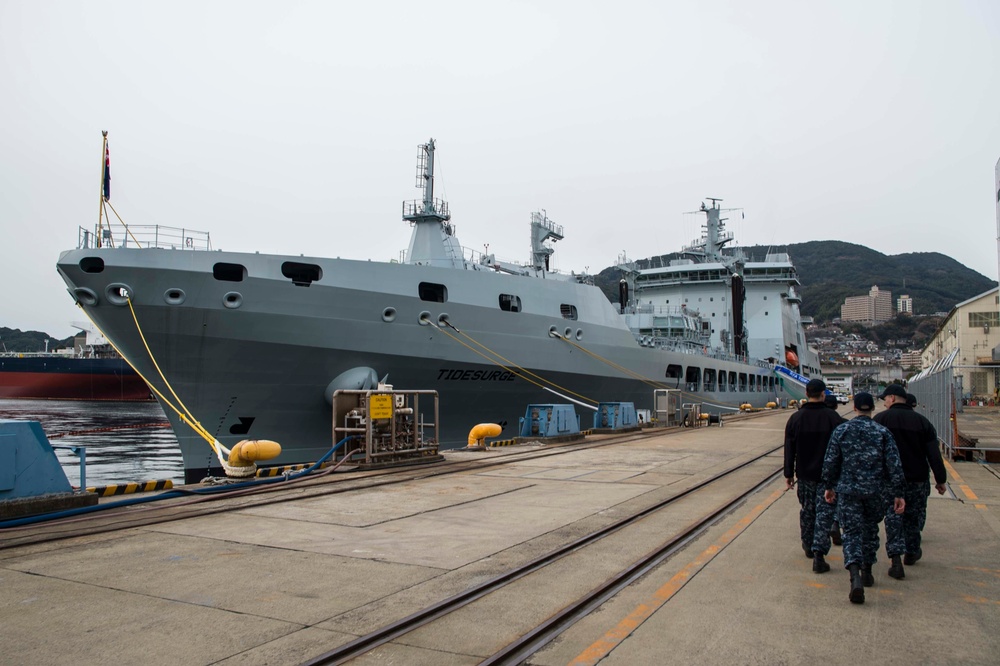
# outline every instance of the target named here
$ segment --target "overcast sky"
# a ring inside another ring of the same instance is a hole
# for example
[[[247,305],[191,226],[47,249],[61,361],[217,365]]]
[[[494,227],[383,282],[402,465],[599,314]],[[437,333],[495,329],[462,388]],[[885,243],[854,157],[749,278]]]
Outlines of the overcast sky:
[[[705,197],[721,197],[734,212],[728,228],[743,245],[839,240],[863,244],[886,254],[939,251],[993,279],[997,277],[998,253],[994,169],[1000,154],[1000,1],[988,0],[802,2],[798,1],[437,2],[52,2],[0,0],[0,272],[0,325],[66,337],[81,318],[54,267],[60,252],[76,246],[79,227],[94,229],[98,214],[102,130],[109,130],[113,204],[126,222],[209,230],[215,249],[389,260],[406,248],[411,227],[400,219],[401,202],[421,196],[414,186],[416,145],[437,140],[437,195],[448,200],[462,245],[512,261],[528,260],[530,212],[543,210],[566,231],[552,262],[557,269],[596,272],[614,263],[619,253],[638,258],[675,251],[700,235],[701,216],[690,215]]]

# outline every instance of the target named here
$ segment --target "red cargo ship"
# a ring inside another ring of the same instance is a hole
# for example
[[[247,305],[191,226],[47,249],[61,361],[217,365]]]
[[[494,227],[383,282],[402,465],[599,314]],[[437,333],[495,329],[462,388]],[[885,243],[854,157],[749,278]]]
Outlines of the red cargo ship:
[[[50,352],[17,353],[13,352],[0,352],[0,398],[20,398],[105,401],[148,401],[153,399],[149,388],[143,379],[101,337],[92,342],[89,335],[81,333],[78,337],[73,351],[68,353]]]

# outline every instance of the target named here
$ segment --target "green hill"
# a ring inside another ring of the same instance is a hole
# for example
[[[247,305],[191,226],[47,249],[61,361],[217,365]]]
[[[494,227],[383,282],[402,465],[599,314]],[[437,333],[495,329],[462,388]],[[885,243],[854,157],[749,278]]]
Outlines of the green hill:
[[[762,261],[769,251],[787,252],[797,269],[801,283],[802,315],[812,316],[817,322],[827,322],[840,315],[840,308],[846,297],[866,295],[873,285],[892,293],[894,302],[899,295],[908,294],[913,298],[914,314],[931,314],[950,311],[955,305],[995,287],[997,283],[947,256],[936,252],[887,255],[860,245],[839,241],[813,241],[776,248],[753,246],[741,248],[753,261]],[[618,301],[617,285],[620,275],[616,268],[606,268],[594,279],[613,303]],[[675,253],[639,260],[639,266],[659,265],[681,255]]]
[[[46,341],[48,341],[48,351],[54,351],[60,348],[73,346],[73,336],[63,340],[57,340],[44,333],[36,331],[22,331],[18,329],[0,327],[0,352],[40,352],[46,350]]]

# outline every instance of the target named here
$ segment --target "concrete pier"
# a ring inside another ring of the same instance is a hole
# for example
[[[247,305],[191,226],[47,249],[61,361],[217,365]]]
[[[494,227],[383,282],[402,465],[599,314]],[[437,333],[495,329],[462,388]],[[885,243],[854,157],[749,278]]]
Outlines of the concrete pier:
[[[477,452],[445,452],[446,458],[512,462],[455,475],[415,479],[404,484],[258,506],[248,497],[233,511],[47,543],[4,548],[12,534],[0,530],[0,641],[4,664],[103,664],[113,660],[154,664],[297,664],[578,537],[749,456],[781,444],[788,411],[782,410],[711,427],[672,430],[619,445],[527,461],[514,461],[519,445]],[[798,545],[798,502],[780,479],[771,483],[689,545],[533,656],[529,664],[774,664],[816,661],[832,664],[996,664],[1000,650],[1000,478],[990,466],[966,462],[949,465],[950,493],[930,498],[922,559],[898,581],[888,577],[883,548],[864,606],[848,603],[848,578],[837,546],[828,558],[834,570],[817,576]],[[549,612],[538,607],[551,596],[580,594],[614,567],[614,558],[640,556],[675,525],[690,520],[691,507],[666,512],[628,538],[573,565],[552,589],[523,589],[516,607],[498,606],[400,638],[355,661],[361,664],[477,664],[503,642],[515,618]],[[781,464],[780,451],[767,459],[775,469]],[[332,475],[330,485],[352,475]]]

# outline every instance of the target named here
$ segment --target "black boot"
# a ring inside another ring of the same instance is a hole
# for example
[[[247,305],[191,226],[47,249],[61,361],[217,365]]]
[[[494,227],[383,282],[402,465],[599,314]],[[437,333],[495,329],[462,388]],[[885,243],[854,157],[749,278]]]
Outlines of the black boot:
[[[842,546],[842,537],[839,524],[836,522],[834,522],[831,529],[830,534],[833,545]]]
[[[813,560],[814,554],[810,547],[803,545],[803,550],[806,557]]]
[[[850,573],[850,578],[851,584],[849,596],[849,600],[853,603],[858,604],[863,604],[865,600],[865,596],[862,578],[860,570],[860,565],[856,564],[850,564],[848,568]]]
[[[862,582],[864,587],[872,587],[874,584],[874,579],[872,571],[872,564],[868,563],[862,565],[861,571],[862,577]]]
[[[892,556],[891,560],[892,564],[888,570],[888,575],[893,578],[901,580],[905,578],[905,573],[903,564],[901,560],[901,556],[897,554]]]
[[[914,554],[908,553],[903,556],[903,564],[909,566],[914,565],[921,557],[921,553],[917,552],[919,553]]]
[[[826,562],[822,553],[818,552],[814,552],[814,557],[812,569],[814,573],[824,573],[830,570],[830,565]]]

